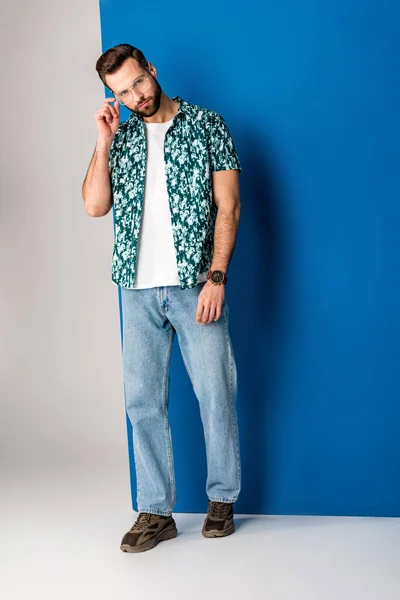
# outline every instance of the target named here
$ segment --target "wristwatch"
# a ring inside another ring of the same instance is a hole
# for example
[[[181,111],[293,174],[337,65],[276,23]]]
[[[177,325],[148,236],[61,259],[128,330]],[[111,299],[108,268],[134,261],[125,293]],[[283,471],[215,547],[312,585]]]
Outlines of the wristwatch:
[[[211,270],[211,268],[208,272],[207,276],[207,280],[211,280],[212,283],[218,285],[224,284],[227,282],[227,278],[226,273],[220,270]]]

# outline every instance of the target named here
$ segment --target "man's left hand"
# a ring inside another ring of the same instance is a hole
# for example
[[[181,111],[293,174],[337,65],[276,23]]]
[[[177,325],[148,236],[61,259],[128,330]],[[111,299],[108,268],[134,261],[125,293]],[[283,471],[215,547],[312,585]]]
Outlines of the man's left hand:
[[[198,306],[196,314],[196,323],[206,324],[219,319],[221,315],[225,293],[224,284],[217,285],[212,283],[211,281],[207,281],[200,292],[198,299]]]

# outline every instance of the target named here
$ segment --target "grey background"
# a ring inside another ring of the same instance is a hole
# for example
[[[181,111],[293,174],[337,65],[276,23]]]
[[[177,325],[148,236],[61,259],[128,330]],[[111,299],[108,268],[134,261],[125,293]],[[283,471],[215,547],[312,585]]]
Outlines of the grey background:
[[[0,223],[2,292],[1,297],[1,477],[26,482],[41,476],[57,477],[66,472],[87,474],[98,468],[102,476],[119,471],[126,490],[129,505],[129,476],[122,374],[118,290],[110,276],[113,235],[112,212],[101,218],[90,217],[84,212],[80,188],[98,136],[93,114],[103,103],[104,89],[94,67],[101,50],[98,0],[68,1],[40,0],[34,3],[27,0],[1,5],[2,33],[0,43],[2,60],[1,75],[1,214]]]

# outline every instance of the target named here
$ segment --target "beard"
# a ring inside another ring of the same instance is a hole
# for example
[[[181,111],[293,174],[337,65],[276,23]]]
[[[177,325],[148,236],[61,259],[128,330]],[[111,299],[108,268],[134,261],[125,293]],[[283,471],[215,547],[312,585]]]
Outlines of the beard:
[[[132,109],[127,106],[126,107],[131,112],[143,117],[150,117],[157,113],[160,107],[161,99],[162,89],[157,80],[151,75],[150,75],[153,80],[153,86],[152,95],[144,100],[144,102],[150,98],[150,100],[147,105],[141,108]]]

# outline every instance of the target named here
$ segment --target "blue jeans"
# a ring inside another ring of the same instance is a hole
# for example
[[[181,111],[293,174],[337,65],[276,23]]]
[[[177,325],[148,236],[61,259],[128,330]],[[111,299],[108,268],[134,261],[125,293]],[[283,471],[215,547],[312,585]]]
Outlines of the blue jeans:
[[[168,416],[169,392],[169,367],[172,344],[176,332],[183,360],[199,404],[205,439],[207,466],[206,494],[210,500],[224,502],[236,502],[241,484],[240,454],[236,408],[237,380],[236,366],[228,326],[228,307],[225,295],[220,319],[206,324],[196,323],[196,316],[198,296],[205,282],[200,282],[194,288],[182,289],[178,286],[169,286],[140,289],[121,288],[123,331],[123,370],[126,410],[133,428],[133,444],[137,485],[137,503],[139,512],[148,512],[161,515],[171,515],[176,499],[175,478],[170,426]]]

